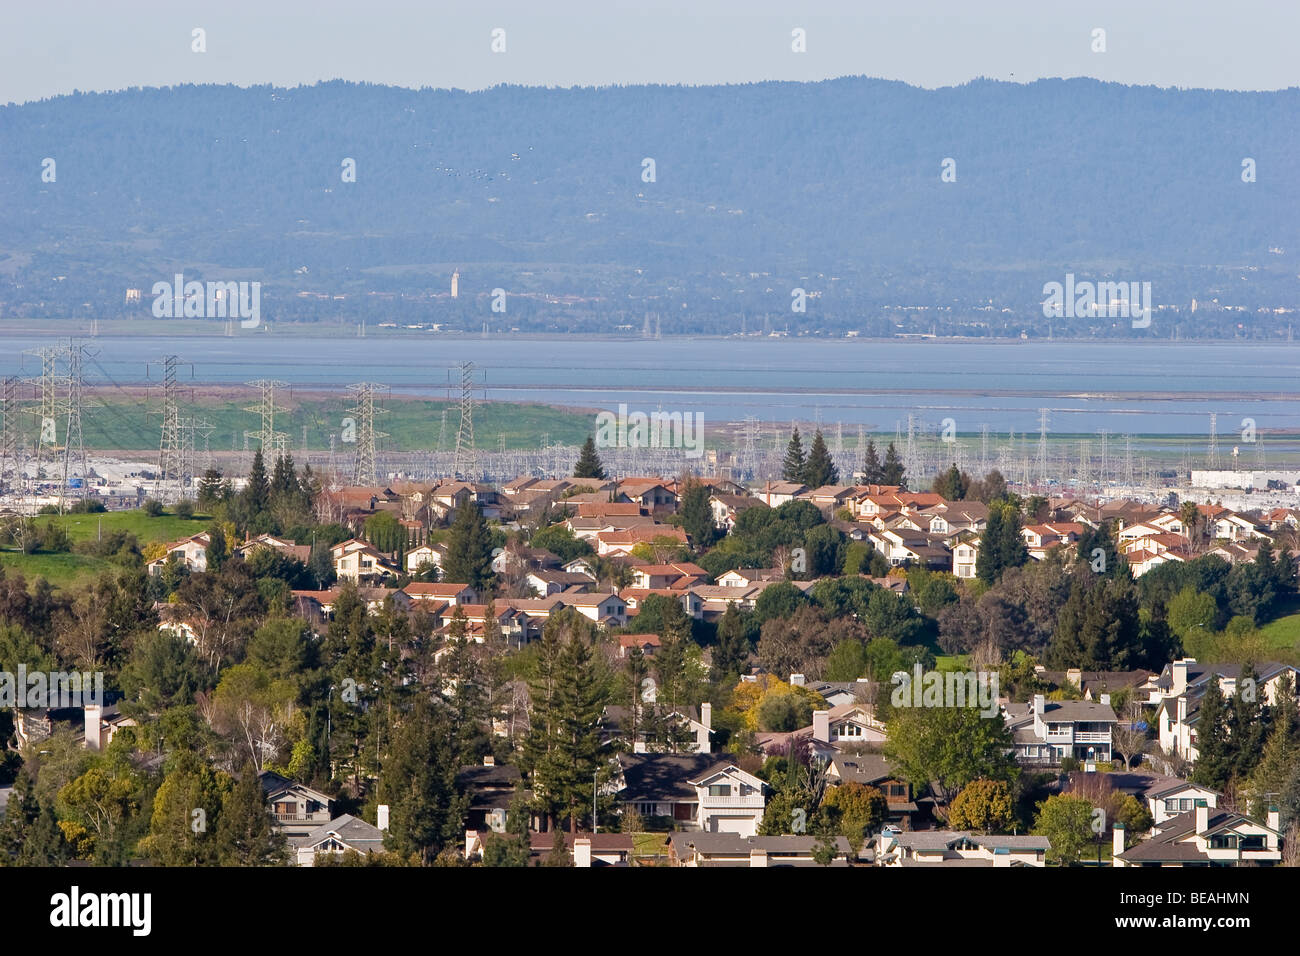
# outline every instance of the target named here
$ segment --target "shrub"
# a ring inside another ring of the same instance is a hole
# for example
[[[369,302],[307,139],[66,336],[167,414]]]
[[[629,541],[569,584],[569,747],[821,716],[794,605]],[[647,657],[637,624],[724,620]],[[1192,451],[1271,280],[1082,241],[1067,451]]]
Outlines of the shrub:
[[[149,498],[144,501],[142,509],[148,517],[158,517],[162,515],[164,510],[162,504],[155,499]]]
[[[174,511],[177,516],[184,519],[192,519],[195,513],[195,503],[191,500],[186,499],[178,502],[175,506]]]

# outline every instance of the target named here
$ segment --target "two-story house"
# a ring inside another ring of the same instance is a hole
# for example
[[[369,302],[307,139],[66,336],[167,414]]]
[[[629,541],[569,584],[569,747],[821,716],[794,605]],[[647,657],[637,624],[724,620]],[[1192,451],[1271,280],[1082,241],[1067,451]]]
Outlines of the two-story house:
[[[1057,766],[1065,756],[1082,761],[1109,762],[1112,758],[1112,731],[1117,719],[1106,694],[1098,701],[1049,701],[1041,694],[1035,696],[1030,704],[1006,704],[1004,715],[1015,742],[1014,755],[1021,764]]]
[[[1259,823],[1239,813],[1211,808],[1205,799],[1197,799],[1193,810],[1168,819],[1155,826],[1151,837],[1126,850],[1124,846],[1124,826],[1116,822],[1114,829],[1113,865],[1117,867],[1140,866],[1158,867],[1213,866],[1276,866],[1282,861],[1282,841],[1279,829],[1279,812],[1274,806],[1268,809],[1266,823]]]
[[[633,808],[643,817],[670,818],[678,828],[733,833],[749,836],[756,834],[766,806],[766,785],[761,779],[742,770],[729,760],[721,760],[710,754],[673,755],[669,754],[621,754],[619,758],[621,778],[615,785],[618,799],[624,806]]]

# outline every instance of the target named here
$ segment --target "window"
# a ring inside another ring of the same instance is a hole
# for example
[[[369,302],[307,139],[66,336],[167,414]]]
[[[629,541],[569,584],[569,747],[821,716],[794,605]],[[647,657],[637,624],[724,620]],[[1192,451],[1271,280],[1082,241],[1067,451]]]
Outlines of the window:
[[[731,784],[709,785],[708,792],[710,796],[727,797],[731,796]]]
[[[1179,800],[1179,809],[1182,813],[1193,809],[1193,800],[1190,798],[1183,798]]]
[[[837,736],[842,738],[851,737],[862,737],[862,727],[850,722],[845,722],[837,728]]]
[[[1176,813],[1179,809],[1179,801],[1175,798],[1168,798],[1164,801],[1165,807],[1165,811],[1171,813]]]

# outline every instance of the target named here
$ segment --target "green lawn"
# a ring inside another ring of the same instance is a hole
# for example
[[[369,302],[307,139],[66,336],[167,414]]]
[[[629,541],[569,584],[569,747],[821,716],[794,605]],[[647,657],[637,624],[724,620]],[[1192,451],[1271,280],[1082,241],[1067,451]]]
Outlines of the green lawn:
[[[1292,598],[1282,615],[1260,628],[1261,633],[1271,648],[1300,650],[1300,598]]]
[[[120,530],[135,534],[142,547],[153,541],[174,541],[206,530],[211,523],[211,516],[197,515],[189,520],[167,512],[153,519],[140,510],[132,510],[99,514],[81,514],[57,516],[37,516],[38,525],[44,525],[48,520],[64,525],[74,542],[93,539],[99,535],[101,526],[104,536]]]
[[[168,512],[152,519],[139,510],[98,514],[46,515],[35,517],[39,528],[50,522],[64,525],[74,543],[96,538],[102,532],[105,536],[119,530],[135,534],[142,548],[154,541],[171,542],[206,530],[211,522],[210,516],[198,516],[186,520]],[[0,566],[21,572],[30,585],[38,577],[43,577],[57,588],[69,588],[95,578],[101,571],[117,567],[104,559],[73,553],[37,553],[26,556],[15,550],[0,550]]]

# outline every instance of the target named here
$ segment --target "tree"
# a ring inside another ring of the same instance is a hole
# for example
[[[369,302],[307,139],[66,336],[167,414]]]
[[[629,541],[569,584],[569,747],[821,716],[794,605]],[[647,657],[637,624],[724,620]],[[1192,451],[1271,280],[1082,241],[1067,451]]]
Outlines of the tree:
[[[807,458],[804,465],[801,482],[810,488],[814,488],[837,484],[839,480],[839,474],[827,447],[821,430],[817,429]]]
[[[286,861],[287,845],[283,832],[272,819],[266,803],[265,792],[255,771],[247,764],[235,784],[223,794],[220,818],[217,825],[216,842],[219,861],[224,866],[262,866],[283,865]]]
[[[784,481],[794,483],[803,483],[806,467],[806,457],[803,449],[799,431],[796,426],[792,432],[782,464],[782,477]]]
[[[969,829],[984,833],[998,833],[1006,830],[1014,818],[1014,808],[1010,791],[1005,782],[990,780],[976,780],[964,787],[953,801],[948,824],[954,829]]]
[[[694,549],[704,550],[713,544],[717,536],[710,500],[711,493],[707,485],[694,478],[689,478],[685,484],[676,516],[677,521],[689,537]]]
[[[1196,629],[1207,630],[1214,630],[1216,618],[1219,612],[1217,603],[1211,594],[1200,592],[1190,585],[1178,592],[1167,604],[1165,617],[1171,631],[1185,643]]]
[[[1088,799],[1070,794],[1059,794],[1050,797],[1040,805],[1033,832],[1037,835],[1046,836],[1050,842],[1049,857],[1059,860],[1063,865],[1071,865],[1078,861],[1093,839],[1092,824],[1094,807]]]
[[[985,718],[975,707],[897,707],[891,711],[884,752],[897,773],[919,790],[930,787],[941,804],[947,805],[959,790],[977,779],[1008,781],[1013,780],[1018,770],[1010,754],[1015,746],[1010,733],[1000,716]]]
[[[742,673],[748,660],[750,649],[742,614],[738,609],[735,602],[728,602],[727,608],[718,624],[717,641],[713,648],[712,663],[713,672],[712,677],[715,683],[733,683]]]
[[[1198,755],[1191,777],[1192,781],[1220,790],[1224,790],[1231,776],[1234,763],[1233,745],[1228,736],[1229,711],[1217,679],[1210,679],[1201,700],[1200,713],[1197,724],[1197,747]]]
[[[530,858],[530,847],[524,838],[514,835],[491,833],[485,837],[483,848],[482,863],[484,867],[506,867],[519,868],[528,866]]]
[[[887,446],[885,460],[883,466],[883,485],[895,485],[906,491],[906,479],[904,465],[893,442]]]
[[[607,476],[597,452],[594,437],[589,435],[581,448],[578,461],[573,472],[575,478],[584,478],[595,479],[603,481]]]
[[[878,455],[874,440],[869,440],[865,452],[863,467],[862,482],[868,485],[877,485],[884,484],[885,472]]]
[[[961,472],[954,462],[948,470],[937,476],[932,485],[932,491],[947,500],[952,501],[961,500],[966,497],[972,481],[969,476]]]
[[[567,815],[572,832],[576,832],[578,821],[592,806],[593,787],[609,777],[608,760],[602,734],[604,708],[609,696],[609,680],[591,643],[591,630],[586,621],[571,611],[551,617],[544,629],[535,672],[529,683],[532,712],[521,763],[530,771],[539,807],[553,821]]]
[[[1136,759],[1142,756],[1148,741],[1145,725],[1140,730],[1138,724],[1144,724],[1141,700],[1134,697],[1128,701],[1125,709],[1124,718],[1114,725],[1112,735],[1115,752],[1124,757],[1124,770],[1131,769]]]
[[[152,862],[165,866],[188,866],[211,865],[218,862],[217,842],[214,838],[222,808],[223,796],[230,786],[230,780],[225,774],[214,771],[206,762],[190,751],[178,751],[171,759],[172,766],[155,794],[149,836],[146,840],[146,850]]]
[[[238,509],[244,530],[257,531],[269,531],[269,517],[265,517],[270,505],[271,486],[267,474],[262,449],[258,448],[254,455],[247,482],[239,494]]]
[[[476,502],[467,501],[458,509],[447,540],[447,551],[443,563],[443,576],[446,581],[465,584],[480,592],[486,591],[492,583],[492,536]]]
[[[848,839],[853,847],[858,847],[866,836],[875,831],[884,821],[888,813],[888,805],[885,795],[877,788],[851,781],[827,789],[822,805],[828,812],[838,833]]]
[[[391,808],[390,827],[385,837],[385,847],[407,857],[417,855],[426,865],[432,862],[443,847],[455,842],[463,835],[460,830],[467,800],[457,795],[454,780],[457,767],[452,746],[452,727],[442,708],[436,707],[422,695],[417,695],[397,728],[381,775],[380,796]]]

